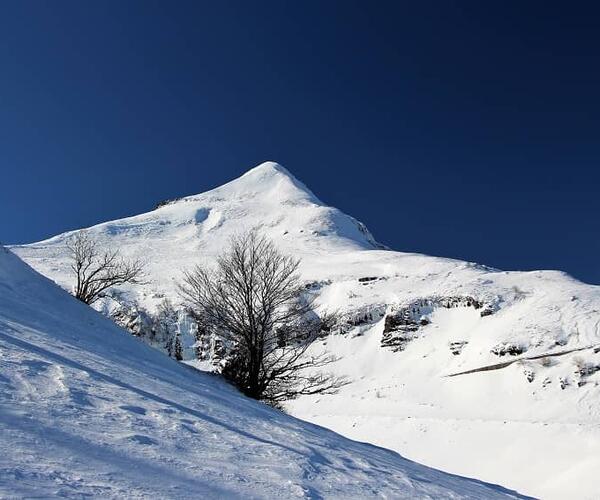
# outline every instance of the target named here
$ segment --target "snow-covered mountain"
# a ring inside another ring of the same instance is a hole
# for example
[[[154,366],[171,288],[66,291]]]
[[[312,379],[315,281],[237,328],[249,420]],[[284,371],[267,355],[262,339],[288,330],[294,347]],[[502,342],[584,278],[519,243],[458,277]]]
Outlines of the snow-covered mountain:
[[[332,368],[353,380],[338,395],[302,398],[288,405],[292,413],[353,437],[399,451],[411,458],[448,471],[506,485],[526,493],[547,498],[563,498],[575,491],[579,498],[593,498],[600,490],[596,472],[600,466],[600,335],[600,287],[583,284],[557,271],[505,272],[466,262],[391,251],[378,244],[363,224],[318,200],[308,189],[281,166],[266,162],[227,184],[209,192],[169,202],[148,213],[95,226],[89,229],[104,245],[119,247],[125,255],[147,260],[148,285],[125,288],[113,299],[130,304],[129,319],[152,314],[165,297],[178,304],[176,288],[183,269],[215,259],[232,234],[258,227],[284,251],[302,258],[302,274],[323,310],[338,311],[341,318],[330,334],[313,345],[313,349],[327,349],[342,358]],[[39,243],[12,248],[29,264],[64,287],[71,286],[65,242],[69,232]],[[186,358],[195,356],[189,339],[194,327],[181,316],[179,324],[182,335],[188,336]],[[106,300],[100,307],[114,314],[115,300]]]
[[[32,270],[11,253],[0,246],[0,498],[98,497],[110,498],[366,498],[377,495],[396,498],[518,498],[506,489],[440,472],[404,459],[394,452],[350,440],[318,426],[303,422],[240,395],[217,377],[205,374],[172,360],[139,341]]]

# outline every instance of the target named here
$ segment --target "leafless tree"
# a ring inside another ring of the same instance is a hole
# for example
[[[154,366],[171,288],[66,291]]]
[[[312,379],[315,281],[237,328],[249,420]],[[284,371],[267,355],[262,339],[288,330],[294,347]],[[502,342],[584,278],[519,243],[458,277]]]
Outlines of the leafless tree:
[[[284,401],[306,394],[333,393],[345,384],[344,380],[316,370],[335,360],[331,355],[310,353],[310,344],[320,329],[320,321],[313,311],[312,303],[298,273],[299,261],[278,251],[272,242],[253,231],[233,238],[228,250],[218,258],[214,270],[198,266],[193,270],[186,273],[179,291],[195,316],[213,329],[216,334],[234,346],[223,374],[248,396],[278,406]]]
[[[141,260],[128,260],[123,258],[118,250],[101,250],[98,241],[83,231],[79,231],[67,241],[66,245],[70,253],[72,261],[71,267],[76,279],[73,293],[76,298],[87,304],[91,304],[101,297],[106,290],[112,287],[127,283],[136,284],[143,283],[142,276],[144,267]]]

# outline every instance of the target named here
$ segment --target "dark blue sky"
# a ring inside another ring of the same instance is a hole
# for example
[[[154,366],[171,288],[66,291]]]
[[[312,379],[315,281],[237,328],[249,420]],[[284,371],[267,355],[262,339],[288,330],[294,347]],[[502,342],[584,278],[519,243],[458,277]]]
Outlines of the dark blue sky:
[[[505,269],[560,268],[587,282],[600,283],[600,9],[591,2],[419,2],[281,1],[266,2],[5,1],[0,4],[0,240],[9,244],[35,241],[63,231],[149,210],[159,200],[203,191],[230,180],[265,159],[281,162],[325,201],[364,221],[378,239],[396,249],[472,260]]]

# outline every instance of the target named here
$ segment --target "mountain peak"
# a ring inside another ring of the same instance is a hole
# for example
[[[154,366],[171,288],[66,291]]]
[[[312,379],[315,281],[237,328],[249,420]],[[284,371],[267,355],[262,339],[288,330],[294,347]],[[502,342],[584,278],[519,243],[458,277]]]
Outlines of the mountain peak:
[[[302,183],[288,170],[279,163],[272,161],[266,161],[249,170],[236,180],[246,179],[249,178],[257,180],[264,183],[269,181],[269,179],[274,179],[285,182],[285,178],[298,186],[302,186],[303,190],[308,190],[308,188]]]
[[[288,170],[277,162],[271,161],[266,161],[251,169],[236,179],[218,188],[217,191],[225,191],[229,197],[236,194],[241,194],[245,197],[251,194],[264,196],[274,200],[286,200],[303,201],[319,205],[324,205],[305,184],[300,181]]]
[[[272,161],[266,161],[247,171],[243,176],[252,175],[256,173],[265,174],[281,174],[293,178],[293,175],[284,167],[280,164],[276,162]]]
[[[233,234],[253,228],[258,228],[284,248],[291,249],[297,254],[302,249],[309,255],[313,245],[333,251],[382,248],[362,223],[321,201],[283,166],[273,161],[268,161],[260,164],[227,183],[206,192],[163,202],[153,211],[95,225],[88,229],[111,244],[121,247],[130,246],[135,254],[141,238],[145,242],[142,246],[145,252],[150,246],[162,247],[165,242],[176,242],[177,250],[157,249],[157,256],[174,253],[179,261],[189,259],[181,244],[184,240],[189,242],[189,258],[196,254],[197,246],[202,244],[205,254],[217,255]],[[58,244],[64,246],[64,241],[73,233],[65,233],[44,241],[44,244]]]

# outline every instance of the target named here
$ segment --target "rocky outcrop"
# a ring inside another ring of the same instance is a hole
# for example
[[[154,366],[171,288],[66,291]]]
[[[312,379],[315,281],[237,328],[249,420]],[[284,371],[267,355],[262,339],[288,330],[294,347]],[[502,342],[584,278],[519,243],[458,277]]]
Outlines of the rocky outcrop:
[[[306,282],[304,286],[305,286],[306,290],[311,291],[318,291],[324,287],[331,284],[331,280],[320,280],[318,281],[314,281]]]
[[[522,354],[528,349],[523,345],[516,343],[508,342],[504,342],[494,346],[491,350],[491,353],[501,357],[506,355],[511,356],[517,356]]]
[[[160,201],[155,205],[154,209],[156,209],[160,208],[164,206],[170,205],[182,199],[183,198],[174,198],[172,199],[167,199]]]
[[[146,311],[134,305],[120,305],[110,312],[109,317],[117,324],[128,331],[133,335],[137,337],[153,339],[153,319]]]
[[[323,333],[332,333],[345,334],[359,327],[363,327],[371,326],[377,323],[385,316],[385,312],[387,307],[383,304],[362,307],[342,314],[335,318],[335,322],[329,326],[327,330],[323,328]],[[360,328],[355,332],[359,335],[363,333]]]
[[[405,349],[407,344],[418,337],[420,328],[430,323],[430,315],[437,308],[471,307],[477,310],[481,310],[482,317],[492,314],[495,310],[493,304],[488,304],[471,296],[435,296],[415,300],[407,305],[392,307],[385,317],[383,334],[381,344],[384,347],[390,348],[395,351],[401,351]],[[452,354],[459,355],[466,342],[460,346],[458,342],[450,347]]]
[[[455,341],[449,343],[449,348],[450,350],[453,355],[460,355],[462,352],[464,348],[468,343],[467,341]]]
[[[364,285],[375,281],[388,279],[386,277],[368,276],[364,277],[358,278],[358,282]]]
[[[381,344],[384,347],[390,348],[395,351],[405,350],[406,344],[418,337],[417,332],[420,327],[419,323],[413,318],[410,308],[406,308],[399,311],[394,314],[390,314],[385,317],[383,334]]]
[[[404,305],[372,304],[341,313],[323,313],[319,316],[315,314],[314,322],[308,330],[312,332],[308,337],[318,338],[333,334],[346,334],[361,335],[384,318],[384,326],[381,345],[394,351],[401,351],[413,340],[419,337],[421,329],[431,323],[431,314],[438,308],[470,307],[479,311],[483,317],[494,312],[495,306],[473,297],[466,296],[435,296],[418,299]],[[115,296],[110,299],[118,302],[118,306],[104,312],[120,325],[149,344],[162,350],[173,357],[212,362],[217,367],[229,357],[230,347],[200,319],[196,318],[180,306],[175,307],[166,299],[159,307],[155,314],[151,314],[134,303],[124,303],[121,297]],[[452,355],[460,355],[468,341],[457,340],[448,344]],[[305,286],[310,294],[331,283],[328,280],[307,282]],[[360,284],[369,284],[384,278],[376,276],[366,276],[359,279]],[[513,354],[515,349],[499,347],[495,355]]]

